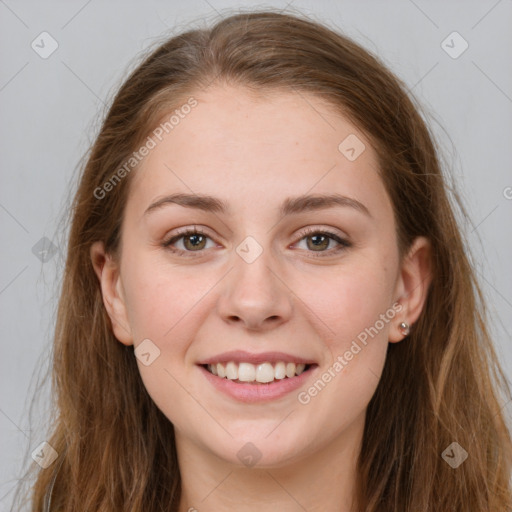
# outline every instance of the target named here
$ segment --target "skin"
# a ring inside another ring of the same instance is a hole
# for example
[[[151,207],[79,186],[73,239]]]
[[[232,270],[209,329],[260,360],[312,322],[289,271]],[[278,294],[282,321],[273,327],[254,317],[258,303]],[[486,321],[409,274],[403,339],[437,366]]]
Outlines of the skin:
[[[379,175],[376,154],[361,131],[316,97],[291,91],[257,96],[240,87],[220,86],[194,94],[199,104],[149,154],[135,174],[123,219],[120,260],[105,254],[101,241],[93,244],[91,255],[116,338],[123,344],[136,346],[149,338],[161,353],[148,367],[136,359],[144,385],[153,400],[174,425],[182,483],[180,510],[297,511],[349,511],[354,491],[355,466],[360,449],[366,409],[381,377],[388,343],[400,342],[404,337],[398,326],[403,321],[414,324],[424,304],[429,284],[430,245],[425,238],[417,238],[403,261],[399,260],[392,205]],[[221,394],[202,376],[196,362],[228,350],[244,349],[250,352],[281,351],[315,360],[319,366],[302,389],[308,389],[351,345],[356,336],[374,323],[396,303],[402,308],[307,405],[299,403],[296,391],[270,402],[247,404]],[[368,208],[370,217],[349,206],[280,217],[277,210],[285,198],[305,194],[329,194],[335,192],[358,200]],[[168,194],[193,192],[215,196],[227,202],[233,215],[206,212],[171,204],[144,214],[150,204]],[[178,255],[161,245],[181,228],[199,226],[208,237],[198,257],[189,238],[177,240],[173,247],[191,252],[193,257]],[[327,229],[350,241],[353,245],[335,253],[336,240],[315,249],[312,236],[300,235],[304,227]],[[349,161],[337,147],[350,134],[355,134],[367,147],[355,161]],[[249,235],[262,247],[263,253],[250,265],[236,253],[236,247]],[[245,467],[236,454],[247,442],[254,443],[262,457],[255,466]]]

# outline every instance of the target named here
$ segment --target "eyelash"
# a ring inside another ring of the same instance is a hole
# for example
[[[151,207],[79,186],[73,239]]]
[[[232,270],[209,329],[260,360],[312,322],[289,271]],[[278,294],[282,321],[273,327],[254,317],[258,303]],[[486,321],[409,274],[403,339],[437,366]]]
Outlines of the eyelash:
[[[320,235],[325,236],[335,241],[339,244],[336,248],[326,251],[319,251],[317,254],[316,251],[309,251],[313,257],[324,257],[336,254],[352,246],[352,243],[338,236],[336,233],[326,230],[311,228],[305,228],[300,234],[299,242],[300,241],[312,235]],[[189,228],[184,228],[183,230],[179,231],[169,239],[163,242],[162,246],[168,249],[174,253],[186,257],[196,257],[201,256],[204,250],[197,251],[186,251],[172,247],[172,244],[180,239],[189,235],[201,235],[205,237],[210,238],[207,234],[200,229],[194,227],[193,229]],[[194,254],[196,252],[199,254]]]

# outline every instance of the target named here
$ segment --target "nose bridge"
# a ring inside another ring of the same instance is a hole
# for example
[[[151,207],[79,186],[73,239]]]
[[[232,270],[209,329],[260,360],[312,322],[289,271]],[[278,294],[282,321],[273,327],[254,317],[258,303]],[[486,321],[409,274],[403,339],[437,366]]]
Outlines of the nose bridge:
[[[242,321],[248,328],[258,328],[270,319],[275,323],[278,319],[282,321],[288,318],[291,312],[290,293],[279,274],[278,266],[272,254],[271,247],[264,241],[260,242],[253,236],[247,236],[235,249],[233,256],[234,269],[227,282],[218,304],[220,314],[226,319]]]
[[[277,280],[274,269],[276,267],[270,245],[259,236],[261,243],[253,236],[249,235],[236,247],[233,257],[235,266],[235,272],[233,278],[235,282],[236,291],[239,298],[245,297],[250,300],[262,300],[266,299],[268,302],[279,293]]]

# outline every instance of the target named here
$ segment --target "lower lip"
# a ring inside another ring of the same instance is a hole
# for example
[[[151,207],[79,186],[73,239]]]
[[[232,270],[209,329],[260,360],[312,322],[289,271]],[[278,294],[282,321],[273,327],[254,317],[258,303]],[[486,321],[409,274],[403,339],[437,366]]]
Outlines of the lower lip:
[[[219,377],[214,375],[202,366],[198,366],[206,378],[216,389],[237,400],[248,403],[269,401],[277,399],[301,387],[314,372],[318,366],[313,364],[309,369],[298,376],[276,380],[270,383],[255,384],[243,383],[238,383],[228,379]]]

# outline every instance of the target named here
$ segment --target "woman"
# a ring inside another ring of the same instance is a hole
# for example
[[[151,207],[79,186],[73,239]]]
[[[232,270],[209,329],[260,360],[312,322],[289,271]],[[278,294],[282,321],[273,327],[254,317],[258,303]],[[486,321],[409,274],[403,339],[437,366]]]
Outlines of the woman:
[[[269,11],[229,16],[209,29],[188,31],[163,43],[137,67],[118,92],[85,165],[74,203],[67,261],[55,335],[54,370],[58,409],[49,445],[59,456],[39,474],[33,491],[33,510],[72,511],[302,510],[345,511],[512,511],[510,487],[511,441],[499,403],[511,396],[487,330],[485,308],[447,192],[432,136],[401,82],[374,57],[351,40],[305,18]]]

